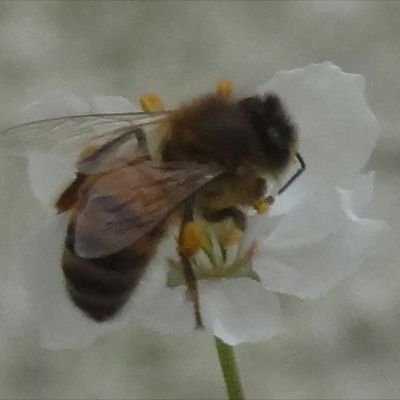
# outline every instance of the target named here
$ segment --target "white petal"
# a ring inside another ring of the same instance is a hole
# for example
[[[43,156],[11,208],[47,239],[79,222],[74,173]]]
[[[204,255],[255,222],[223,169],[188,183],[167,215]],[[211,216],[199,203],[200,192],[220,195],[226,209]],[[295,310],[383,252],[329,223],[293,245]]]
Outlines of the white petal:
[[[386,222],[351,217],[340,230],[321,241],[310,245],[296,248],[285,248],[284,250],[270,246],[266,243],[261,244],[259,257],[255,258],[253,267],[267,289],[281,293],[291,294],[303,298],[317,298],[331,289],[343,279],[354,272],[364,261],[368,257],[377,251],[380,246],[385,242],[387,234],[390,230]]]
[[[94,98],[90,101],[91,109],[91,113],[120,113],[138,111],[131,102],[127,99],[123,97],[117,96],[99,96]]]
[[[342,207],[340,192],[335,188],[328,188],[319,192],[310,194],[291,211],[281,219],[274,230],[265,241],[265,245],[269,248],[282,249],[289,249],[302,246],[322,240],[330,234],[336,231],[344,224],[347,217]]]
[[[39,99],[37,101],[33,102],[23,109],[20,117],[22,122],[26,122],[50,118],[72,115],[86,114],[90,112],[90,105],[72,93],[60,90],[45,94]]]
[[[33,193],[49,213],[53,213],[53,206],[56,199],[60,192],[75,176],[75,167],[69,158],[64,158],[59,154],[48,152],[30,151],[27,153],[28,163],[28,173]],[[22,111],[21,120],[26,121],[41,120],[41,119],[72,115],[86,114],[90,112],[90,105],[71,93],[59,90],[51,93],[46,94],[40,99],[30,104]]]
[[[389,229],[385,222],[359,218],[355,215],[364,210],[371,198],[373,190],[373,174],[358,176],[352,180],[353,190],[340,188],[325,190],[308,197],[285,216],[281,220],[267,239],[259,243],[258,255],[254,260],[253,267],[260,277],[265,287],[273,291],[311,298],[318,297],[335,286],[338,282],[351,273],[384,242]]]
[[[2,259],[3,266],[10,265],[14,266],[13,271],[4,272],[3,270],[0,286],[0,314],[1,336],[2,337],[30,336],[32,333],[32,324],[34,321],[31,311],[31,306],[28,295],[23,284],[23,280],[18,271],[15,270],[15,263],[10,260],[6,260]]]
[[[301,184],[293,183],[293,185],[282,194],[275,197],[275,201],[269,211],[269,216],[280,216],[288,213],[289,212],[310,193],[315,189],[315,185],[309,182],[303,181],[304,174],[298,179],[301,179]]]
[[[282,329],[282,325],[279,302],[278,298],[275,295],[264,290],[260,283],[247,278],[232,279],[213,281],[201,281],[199,285],[199,290],[201,306],[201,311],[205,327],[225,342],[231,345],[236,345],[245,342],[256,342],[265,340],[279,333]]]
[[[147,305],[139,309],[135,319],[141,325],[149,329],[165,334],[185,335],[194,332],[195,326],[193,307],[187,296],[186,289],[182,286],[171,289],[165,288],[150,299]]]
[[[297,201],[297,205],[291,210],[286,210],[286,215],[279,218],[270,218],[275,215],[270,212],[265,216],[257,215],[248,219],[248,229],[245,239],[246,246],[256,239],[267,237],[266,241],[272,246],[281,248],[304,245],[315,240],[320,240],[340,227],[348,218],[348,214],[354,214],[358,216],[364,213],[373,196],[374,171],[367,174],[355,176],[340,188],[331,188],[321,185],[319,191],[308,195],[304,194],[303,199]]]
[[[379,130],[379,125],[374,115],[368,107],[365,97],[365,79],[359,75],[345,73],[338,67],[329,62],[325,62],[321,64],[313,64],[301,69],[289,71],[280,71],[267,83],[258,88],[257,93],[262,94],[269,92],[277,93],[284,101],[288,109],[299,129],[300,141],[300,151],[307,164],[306,172],[293,186],[305,187],[309,191],[311,186],[317,185],[322,182],[326,184],[337,185],[344,179],[351,176],[359,171],[368,159],[376,142]],[[279,197],[278,201],[283,203],[287,201],[293,203],[291,197],[292,187]],[[282,204],[283,209],[291,208]],[[274,212],[279,212],[277,206]],[[297,196],[302,197],[298,192]]]
[[[54,213],[53,205],[60,193],[75,177],[75,166],[71,157],[63,157],[55,146],[54,153],[50,152],[29,151],[27,155],[28,159],[28,174],[32,189],[35,196],[50,214]],[[101,97],[96,97],[88,103],[84,102],[71,93],[59,91],[46,95],[40,100],[30,105],[23,111],[23,120],[35,120],[54,117],[90,113],[100,113],[131,112],[136,110],[130,101],[122,97],[105,96]]]
[[[339,191],[341,195],[342,200],[343,208],[348,210],[357,215],[364,213],[368,205],[372,198],[373,192],[374,179],[375,175],[373,171],[366,175],[360,175],[352,180],[351,184],[352,189],[344,188],[340,188]]]
[[[171,333],[179,335],[190,333],[194,330],[193,306],[187,298],[184,286],[171,289],[167,287],[167,279],[168,265],[166,260],[176,255],[176,240],[175,236],[172,232],[164,240],[149,266],[147,271],[140,285],[135,290],[135,292],[130,301],[124,308],[122,313],[122,317],[144,327],[163,333]]]
[[[55,214],[54,205],[59,195],[75,177],[75,169],[72,161],[57,154],[44,153],[36,151],[31,151],[27,154],[28,160],[28,173],[29,179],[33,193],[36,197],[50,214]]]

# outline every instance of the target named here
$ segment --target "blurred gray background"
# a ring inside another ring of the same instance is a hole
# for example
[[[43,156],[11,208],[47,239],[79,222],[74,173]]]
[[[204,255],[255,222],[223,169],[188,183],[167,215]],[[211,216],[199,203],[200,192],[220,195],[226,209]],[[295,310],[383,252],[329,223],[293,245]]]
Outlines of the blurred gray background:
[[[16,124],[20,108],[49,90],[67,89],[83,96],[100,95],[119,95],[134,99],[143,91],[157,90],[173,104],[211,89],[219,78],[231,78],[240,90],[248,92],[267,80],[278,70],[329,60],[341,66],[344,71],[363,74],[366,78],[369,103],[383,125],[382,136],[367,168],[377,170],[375,198],[370,210],[374,217],[387,218],[394,228],[400,227],[399,199],[400,97],[400,3],[380,1],[356,2],[179,2],[57,1],[45,2],[1,1],[0,9],[0,129]],[[357,273],[322,299],[311,302],[284,297],[282,302],[286,317],[287,332],[265,343],[238,346],[237,351],[247,397],[253,399],[282,399],[331,398],[350,399],[400,398],[400,291],[399,250],[395,248],[373,258]],[[166,336],[135,328],[107,337],[83,351],[50,352],[39,348],[35,341],[27,339],[10,339],[2,343],[0,358],[0,398],[46,398],[223,399],[225,395],[212,338],[206,334],[182,338]],[[21,197],[26,194],[13,170],[2,170],[1,177],[10,181],[9,191],[1,194],[2,207],[10,209],[18,201],[29,206]],[[6,224],[3,220],[0,236],[8,240],[16,222],[11,219]],[[398,228],[393,239],[398,242],[400,238]]]

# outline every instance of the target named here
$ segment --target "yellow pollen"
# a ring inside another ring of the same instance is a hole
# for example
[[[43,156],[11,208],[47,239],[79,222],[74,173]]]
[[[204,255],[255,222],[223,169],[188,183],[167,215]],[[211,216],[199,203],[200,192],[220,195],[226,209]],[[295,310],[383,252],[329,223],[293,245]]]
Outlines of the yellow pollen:
[[[164,111],[165,108],[164,103],[160,96],[156,93],[145,93],[140,96],[140,103],[143,111],[146,112],[153,112]]]
[[[267,198],[262,199],[258,201],[253,204],[254,209],[260,214],[263,214],[267,212],[274,201],[274,199],[272,196],[268,196]]]
[[[195,254],[201,247],[202,237],[202,233],[201,226],[194,222],[189,222],[184,226],[180,241],[180,252],[185,256],[189,258]]]
[[[244,232],[237,228],[233,228],[224,236],[222,240],[222,244],[224,247],[228,247],[234,245],[239,242]]]
[[[225,79],[219,81],[216,87],[216,93],[220,96],[227,97],[227,98],[232,96],[234,91],[234,87],[232,82],[229,80]]]

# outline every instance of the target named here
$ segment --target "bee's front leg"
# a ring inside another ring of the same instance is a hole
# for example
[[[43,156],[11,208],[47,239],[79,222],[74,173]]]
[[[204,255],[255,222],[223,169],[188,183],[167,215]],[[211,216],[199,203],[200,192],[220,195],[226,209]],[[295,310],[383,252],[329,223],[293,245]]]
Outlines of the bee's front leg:
[[[213,209],[204,207],[202,210],[202,214],[203,218],[209,222],[215,223],[223,221],[230,218],[234,223],[237,229],[243,232],[247,229],[247,218],[245,214],[240,210],[238,208],[232,207],[220,209]]]

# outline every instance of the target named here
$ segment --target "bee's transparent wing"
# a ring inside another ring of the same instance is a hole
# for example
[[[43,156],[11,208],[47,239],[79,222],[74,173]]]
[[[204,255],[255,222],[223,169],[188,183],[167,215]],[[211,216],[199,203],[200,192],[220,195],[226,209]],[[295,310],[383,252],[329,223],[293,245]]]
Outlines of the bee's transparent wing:
[[[49,119],[27,123],[8,129],[0,134],[0,150],[15,156],[25,156],[29,153],[51,154],[53,158],[58,155],[63,160],[67,159],[75,165],[78,171],[86,174],[101,172],[124,165],[136,158],[147,154],[146,143],[142,128],[155,124],[163,120],[168,112],[149,113],[142,112],[80,115]]]

